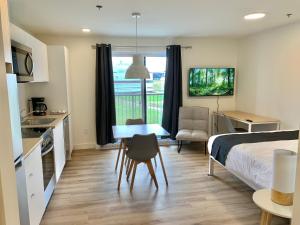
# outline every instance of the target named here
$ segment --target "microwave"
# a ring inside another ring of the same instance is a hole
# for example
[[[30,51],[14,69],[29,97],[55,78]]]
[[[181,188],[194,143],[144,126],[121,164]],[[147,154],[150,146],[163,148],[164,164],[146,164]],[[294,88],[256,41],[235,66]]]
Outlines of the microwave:
[[[34,64],[32,56],[32,50],[31,48],[12,40],[11,43],[12,56],[13,66],[13,73],[16,74],[18,83],[21,83],[33,81],[33,72]]]

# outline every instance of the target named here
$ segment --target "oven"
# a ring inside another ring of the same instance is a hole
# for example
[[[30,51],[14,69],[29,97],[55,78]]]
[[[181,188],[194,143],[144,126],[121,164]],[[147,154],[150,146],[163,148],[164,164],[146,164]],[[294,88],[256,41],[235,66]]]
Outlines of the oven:
[[[48,204],[54,190],[56,182],[55,171],[54,147],[53,132],[52,128],[22,128],[22,137],[25,138],[40,138],[42,139],[41,148],[41,154],[43,171],[44,193],[46,204]]]
[[[43,170],[44,190],[46,203],[48,204],[49,201],[51,197],[55,187],[55,167],[54,150],[53,131],[52,129],[48,129],[43,135],[43,140],[41,146],[41,151]]]
[[[16,74],[17,78],[17,82],[21,83],[26,82],[33,81],[33,74],[34,64],[32,56],[32,49],[24,45],[12,40],[11,43],[12,58],[13,64],[13,73]]]

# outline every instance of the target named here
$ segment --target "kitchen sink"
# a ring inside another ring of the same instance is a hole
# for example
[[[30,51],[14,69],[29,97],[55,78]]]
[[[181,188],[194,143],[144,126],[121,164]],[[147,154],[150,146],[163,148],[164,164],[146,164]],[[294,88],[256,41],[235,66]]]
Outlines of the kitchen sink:
[[[29,126],[34,125],[32,126],[41,125],[48,125],[52,123],[54,120],[55,122],[55,118],[40,118],[38,119],[27,119],[20,124],[23,126]]]

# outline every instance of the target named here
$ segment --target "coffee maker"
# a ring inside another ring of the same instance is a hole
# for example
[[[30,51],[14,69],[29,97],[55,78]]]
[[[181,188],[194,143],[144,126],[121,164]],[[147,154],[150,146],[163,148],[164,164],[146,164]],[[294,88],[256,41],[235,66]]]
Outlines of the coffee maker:
[[[48,106],[44,103],[45,99],[44,97],[32,97],[31,99],[32,103],[32,107],[33,115],[36,116],[42,116],[46,115],[47,107]]]

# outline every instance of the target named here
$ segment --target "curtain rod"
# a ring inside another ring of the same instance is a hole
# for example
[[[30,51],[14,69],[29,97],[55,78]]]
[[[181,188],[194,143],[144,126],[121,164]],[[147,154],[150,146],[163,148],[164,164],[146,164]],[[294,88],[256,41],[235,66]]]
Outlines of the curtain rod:
[[[121,45],[112,45],[112,48],[136,48],[136,46],[133,46],[129,45],[127,46],[123,45],[125,46]],[[149,46],[143,45],[145,46],[138,46],[138,48],[165,48],[169,46]],[[182,49],[192,49],[192,46],[181,46]],[[96,46],[94,45],[90,46],[93,48],[91,49],[96,49]]]

